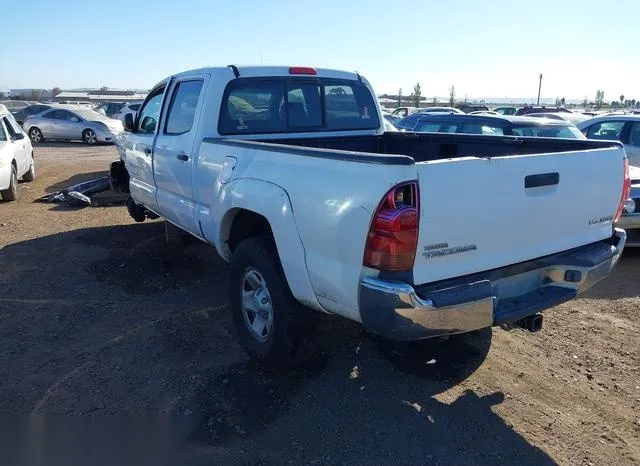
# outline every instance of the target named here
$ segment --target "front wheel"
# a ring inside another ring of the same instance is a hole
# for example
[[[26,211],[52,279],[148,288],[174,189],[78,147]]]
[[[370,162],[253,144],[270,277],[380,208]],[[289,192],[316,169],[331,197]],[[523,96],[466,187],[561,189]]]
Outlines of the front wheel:
[[[245,351],[265,367],[275,369],[286,369],[302,365],[313,356],[314,348],[315,311],[300,304],[291,294],[283,272],[273,240],[265,237],[255,237],[243,241],[234,252],[230,265],[230,299],[232,315],[238,341]]]
[[[3,200],[8,201],[15,201],[17,198],[17,187],[18,183],[16,166],[12,165],[10,176],[10,182],[9,187],[5,190],[0,191]]]
[[[90,145],[94,145],[96,144],[98,140],[95,131],[91,130],[92,129],[88,129],[83,132],[83,140],[86,144]]]
[[[32,142],[37,144],[45,140],[42,133],[40,129],[35,127],[29,130],[29,136]]]

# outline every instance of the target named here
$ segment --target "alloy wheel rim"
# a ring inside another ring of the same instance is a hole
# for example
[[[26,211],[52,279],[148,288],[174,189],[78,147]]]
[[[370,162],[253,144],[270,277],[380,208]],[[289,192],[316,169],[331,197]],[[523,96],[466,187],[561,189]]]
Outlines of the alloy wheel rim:
[[[253,338],[260,342],[268,341],[273,329],[273,310],[271,297],[264,278],[259,271],[253,268],[250,268],[245,271],[241,281],[241,305],[243,317],[246,325]]]

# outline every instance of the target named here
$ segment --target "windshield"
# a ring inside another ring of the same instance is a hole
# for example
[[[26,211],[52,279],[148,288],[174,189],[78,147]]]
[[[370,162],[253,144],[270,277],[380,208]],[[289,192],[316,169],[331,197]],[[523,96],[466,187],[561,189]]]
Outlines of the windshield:
[[[512,134],[516,136],[535,137],[559,138],[578,139],[584,139],[584,135],[574,126],[556,125],[523,125],[514,125],[512,129]]]
[[[85,120],[90,121],[103,121],[107,122],[112,120],[104,115],[93,110],[87,109],[73,109],[72,111],[80,117]]]

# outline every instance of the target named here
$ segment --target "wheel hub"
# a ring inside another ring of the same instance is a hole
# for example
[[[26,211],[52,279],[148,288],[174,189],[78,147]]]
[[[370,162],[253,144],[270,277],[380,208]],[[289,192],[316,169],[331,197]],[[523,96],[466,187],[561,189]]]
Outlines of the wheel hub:
[[[272,332],[273,324],[273,314],[272,303],[265,279],[258,270],[249,267],[244,274],[241,283],[241,297],[242,311],[245,323],[253,338],[258,341],[263,342],[267,340]]]

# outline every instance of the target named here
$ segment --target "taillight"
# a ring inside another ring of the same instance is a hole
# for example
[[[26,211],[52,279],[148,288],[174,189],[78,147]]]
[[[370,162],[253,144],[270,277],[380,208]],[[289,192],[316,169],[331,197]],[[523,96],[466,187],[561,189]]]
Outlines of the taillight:
[[[617,213],[616,214],[614,222],[617,222],[621,217],[624,211],[624,206],[630,194],[631,186],[631,182],[629,170],[629,166],[628,159],[625,158],[624,163],[624,179],[623,183],[622,194]]]
[[[367,238],[363,262],[365,266],[381,270],[394,271],[412,270],[417,247],[419,218],[419,208],[418,187],[416,182],[408,182],[394,187],[386,194],[376,210]]]
[[[317,73],[316,69],[312,67],[307,67],[295,66],[289,68],[289,74],[310,75],[316,75]]]

